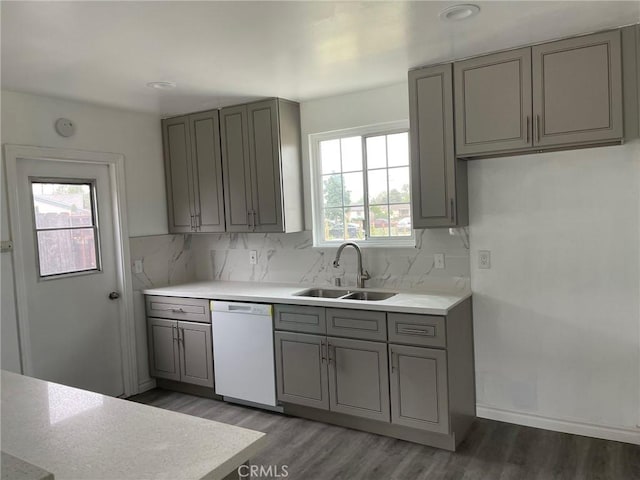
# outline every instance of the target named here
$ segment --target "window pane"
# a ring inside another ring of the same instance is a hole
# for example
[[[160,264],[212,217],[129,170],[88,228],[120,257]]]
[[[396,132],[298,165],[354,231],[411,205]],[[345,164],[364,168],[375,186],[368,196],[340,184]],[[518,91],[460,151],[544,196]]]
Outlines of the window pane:
[[[324,236],[326,240],[344,240],[344,212],[342,208],[330,208],[323,211],[323,218]]]
[[[335,140],[321,141],[320,144],[321,168],[323,174],[332,173],[338,173],[341,171],[340,152],[340,139]]]
[[[381,170],[368,171],[368,198],[369,204],[384,204],[388,203],[387,186],[387,172],[386,168]]]
[[[367,163],[367,168],[370,169],[386,167],[386,144],[385,135],[380,136],[370,137],[366,138]]]
[[[348,173],[343,175],[344,193],[344,205],[364,205],[364,189],[362,172],[356,172],[354,173]]]
[[[91,195],[91,184],[65,184],[38,182],[32,182],[32,188],[36,229],[49,228],[60,228],[76,226],[93,226]]]
[[[362,170],[362,140],[360,136],[355,137],[350,137],[341,139],[342,169],[345,172]]]
[[[386,206],[376,205],[378,206],[371,206],[369,209],[370,237],[384,237],[389,236],[389,216],[388,207]]]
[[[390,211],[390,226],[391,224],[390,232],[391,236],[410,236],[412,228],[410,209],[410,204],[403,204],[399,205],[392,205],[389,207]]]
[[[365,238],[364,229],[364,207],[360,206],[361,207],[356,207],[345,209],[345,223],[347,227],[346,236],[347,239],[361,239]]]
[[[338,174],[338,175],[323,176],[323,193],[324,207],[337,207],[343,205],[343,191],[342,176]]]
[[[397,168],[391,168],[388,170],[389,178],[389,203],[404,203],[410,201],[410,190],[409,186],[410,180],[408,167],[399,167]]]
[[[387,136],[387,149],[388,163],[389,167],[409,165],[408,135],[405,131],[404,133],[394,134]]]
[[[94,232],[94,228],[85,228],[83,229],[39,231],[37,235],[40,271],[40,275],[44,276],[97,269]]]

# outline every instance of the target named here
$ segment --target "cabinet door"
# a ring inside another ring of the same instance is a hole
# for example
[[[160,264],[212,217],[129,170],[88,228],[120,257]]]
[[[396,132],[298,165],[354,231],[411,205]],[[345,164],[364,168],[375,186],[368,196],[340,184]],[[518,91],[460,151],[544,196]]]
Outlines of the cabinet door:
[[[178,322],[180,350],[180,378],[182,382],[210,387],[214,387],[213,372],[211,324],[202,324],[190,322]]]
[[[256,213],[255,232],[284,232],[282,209],[282,191],[280,165],[280,149],[278,111],[277,99],[261,102],[247,105],[250,161],[252,176],[252,188],[253,208]]]
[[[608,32],[534,46],[532,50],[533,74],[533,109],[535,117],[535,144],[542,146],[604,141],[623,138],[623,127],[620,32],[616,31]]]
[[[525,148],[531,146],[531,48],[520,49],[488,55],[454,63],[456,119],[456,154],[460,156]]]
[[[222,164],[220,146],[219,114],[217,110],[189,115],[192,150],[192,168],[194,180],[194,193],[195,225],[198,232],[225,232],[224,205],[224,200],[222,178]]]
[[[164,378],[174,380],[180,380],[177,322],[172,320],[168,320],[152,318],[148,318],[147,325],[149,356],[150,363],[149,368],[151,377]]]
[[[448,401],[447,384],[446,355],[445,351],[426,348],[393,345],[389,345],[389,354],[391,366],[391,379],[390,383],[391,397],[391,421],[395,424],[442,433],[449,433]]]
[[[329,395],[331,411],[343,413],[388,422],[390,418],[389,405],[389,393],[387,353],[387,344],[374,342],[328,337],[329,374]]]
[[[466,175],[463,182],[458,181],[458,164],[455,157],[454,146],[451,64],[409,71],[409,81],[411,160],[413,223],[413,228],[446,227],[466,224]],[[461,164],[459,168],[466,169],[466,165]]]
[[[221,133],[221,145],[222,151],[226,228],[228,232],[245,232],[252,231],[253,222],[250,187],[251,183],[250,172],[246,106],[238,106],[222,109],[220,113]]]
[[[163,141],[168,209],[169,233],[183,233],[193,231],[195,214],[194,207],[193,177],[191,157],[191,143],[188,117],[185,116],[162,120],[163,134]]]
[[[323,409],[329,409],[328,379],[326,357],[326,337],[314,335],[301,334],[282,332],[275,332],[276,379],[277,389],[277,397],[280,401]]]

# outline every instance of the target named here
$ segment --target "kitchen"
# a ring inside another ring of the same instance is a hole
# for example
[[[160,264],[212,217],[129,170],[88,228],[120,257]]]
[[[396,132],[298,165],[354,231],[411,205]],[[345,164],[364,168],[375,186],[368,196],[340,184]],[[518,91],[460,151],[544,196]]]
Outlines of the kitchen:
[[[241,298],[232,292],[212,300],[247,302],[247,296],[261,295],[271,305],[301,305],[363,311],[357,300],[295,300],[293,294],[312,287],[354,289],[357,269],[355,249],[345,249],[338,267],[333,266],[338,245],[315,247],[322,242],[315,204],[320,185],[314,146],[333,141],[327,131],[373,136],[362,127],[382,126],[392,133],[414,126],[407,71],[528,46],[638,23],[638,3],[529,3],[525,5],[480,3],[480,14],[460,22],[444,22],[438,15],[451,3],[397,4],[248,4],[247,8],[215,3],[189,7],[169,4],[155,18],[166,28],[175,17],[177,30],[195,21],[201,33],[214,16],[218,27],[235,39],[233,19],[270,19],[275,32],[279,12],[299,16],[299,24],[265,39],[286,53],[286,32],[317,47],[317,71],[305,63],[307,57],[295,51],[282,61],[299,62],[295,75],[273,59],[269,90],[258,77],[231,73],[261,59],[256,50],[238,47],[242,63],[222,47],[215,51],[230,67],[222,73],[194,54],[186,66],[182,49],[172,50],[170,42],[136,30],[134,26],[148,18],[150,5],[98,6],[99,12],[41,5],[38,9],[3,3],[2,143],[94,152],[116,152],[124,156],[129,287],[119,292],[134,314],[125,331],[120,331],[127,354],[117,360],[130,372],[117,395],[143,394],[163,381],[150,376],[145,291],[200,282],[251,282]],[[467,178],[468,227],[415,229],[413,240],[396,238],[403,246],[383,247],[362,245],[363,268],[370,274],[365,290],[400,292],[396,298],[379,301],[390,313],[441,316],[445,310],[390,310],[388,306],[410,294],[466,298],[472,292],[475,409],[479,425],[495,421],[637,445],[640,419],[639,304],[640,173],[637,135],[626,134],[635,125],[625,92],[624,143],[606,146],[464,160]],[[303,213],[304,229],[290,233],[196,233],[169,233],[161,119],[252,102],[275,96],[298,101],[303,212],[288,211],[296,219]],[[63,364],[64,350],[57,330],[46,324],[26,336],[20,318],[21,301],[14,253],[2,253],[2,369],[65,383],[53,370]],[[116,24],[123,38],[139,50],[118,60],[105,40]],[[355,69],[383,59],[366,57],[387,49],[398,49],[377,77]],[[43,38],[60,38],[60,44],[42,42],[18,43],[30,22],[36,22]],[[77,40],[92,30],[105,34],[95,47],[76,52]],[[172,53],[176,66],[148,70],[140,60],[143,51],[158,63]],[[189,86],[199,70],[220,81],[203,92]],[[57,47],[71,49],[69,60],[81,66],[62,75]],[[55,132],[54,122],[66,117],[75,123],[75,134],[66,138]],[[15,240],[6,199],[3,203],[2,240]],[[23,54],[34,65],[62,76],[41,77],[18,61]],[[273,284],[293,286],[284,297],[259,292]],[[157,90],[144,86],[152,80],[176,81],[175,89]],[[96,66],[108,60],[119,64],[120,78],[106,77],[109,68]],[[69,27],[67,18],[72,12],[86,22],[83,32]],[[522,119],[522,140],[534,136],[535,121]],[[358,48],[348,31],[361,32],[363,45]],[[517,22],[528,15],[536,20],[525,30]],[[305,31],[304,21],[313,22],[312,32],[325,43]],[[407,217],[388,213],[391,225]],[[403,47],[403,32],[417,36]],[[91,64],[86,52],[104,56]],[[319,78],[314,83],[304,74],[308,69]],[[152,38],[168,49],[157,53]],[[322,479],[322,469],[304,474]],[[380,29],[369,31],[366,22],[374,22]],[[452,111],[460,105],[452,91]],[[350,234],[349,217],[341,231]],[[376,301],[361,303],[376,311]],[[409,22],[419,17],[425,26]],[[120,82],[133,84],[128,91]]]

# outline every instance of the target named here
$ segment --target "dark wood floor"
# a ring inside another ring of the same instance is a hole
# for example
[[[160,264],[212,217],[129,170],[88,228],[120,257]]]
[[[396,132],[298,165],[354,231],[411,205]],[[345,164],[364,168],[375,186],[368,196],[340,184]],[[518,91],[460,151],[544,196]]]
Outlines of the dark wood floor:
[[[232,404],[159,389],[155,389],[132,398],[133,401],[268,433],[269,444],[261,453],[252,459],[253,465],[288,465],[288,480],[377,480],[462,479],[466,480],[577,479],[626,480],[640,479],[640,446],[548,431],[481,419],[477,420],[467,438],[455,453],[376,435]]]

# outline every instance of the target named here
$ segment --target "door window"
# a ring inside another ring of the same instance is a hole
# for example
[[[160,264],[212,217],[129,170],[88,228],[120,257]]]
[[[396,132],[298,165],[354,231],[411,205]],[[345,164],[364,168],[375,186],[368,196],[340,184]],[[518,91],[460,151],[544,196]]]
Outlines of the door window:
[[[32,203],[34,218],[37,261],[40,279],[46,279],[75,274],[96,272],[101,270],[95,188],[95,180],[59,179],[31,179]]]

